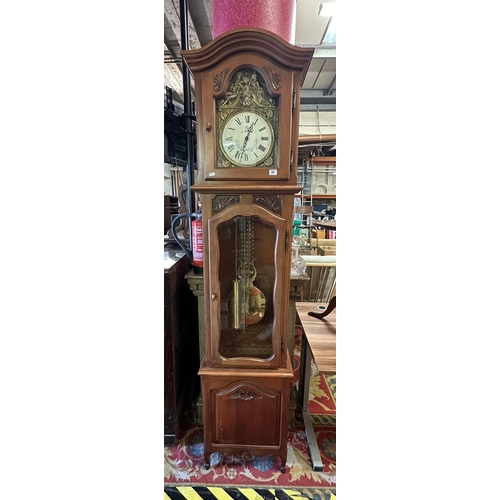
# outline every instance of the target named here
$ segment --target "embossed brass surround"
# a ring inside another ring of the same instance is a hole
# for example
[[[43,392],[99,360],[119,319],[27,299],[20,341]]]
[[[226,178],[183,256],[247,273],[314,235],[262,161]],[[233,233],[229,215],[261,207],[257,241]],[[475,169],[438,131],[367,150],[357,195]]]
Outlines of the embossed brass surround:
[[[268,91],[264,80],[258,71],[252,68],[243,68],[234,73],[228,86],[227,92],[221,97],[216,99],[217,145],[217,168],[252,167],[278,168],[278,163],[276,139],[279,135],[279,99],[272,96]],[[246,118],[248,123],[243,125],[243,133],[247,132],[245,140],[240,132],[241,137],[233,138],[230,130],[234,130],[235,121],[242,121]],[[220,89],[225,77],[229,71],[227,67],[222,74],[218,74],[214,79],[214,89]],[[254,120],[261,120],[262,127],[253,128]],[[275,75],[273,86],[279,90],[280,86],[274,81],[280,79],[279,75]],[[241,160],[235,157],[232,151],[241,156]],[[244,155],[248,153],[248,159],[244,160]],[[233,140],[228,140],[229,134]]]

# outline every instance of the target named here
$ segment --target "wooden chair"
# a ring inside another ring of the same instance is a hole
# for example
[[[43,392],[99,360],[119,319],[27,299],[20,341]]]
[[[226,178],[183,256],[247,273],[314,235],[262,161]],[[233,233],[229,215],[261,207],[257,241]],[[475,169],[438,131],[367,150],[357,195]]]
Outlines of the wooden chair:
[[[310,281],[306,284],[303,295],[303,302],[330,302],[333,297],[336,296],[336,256],[326,256],[302,255],[307,264],[306,273],[310,276]]]

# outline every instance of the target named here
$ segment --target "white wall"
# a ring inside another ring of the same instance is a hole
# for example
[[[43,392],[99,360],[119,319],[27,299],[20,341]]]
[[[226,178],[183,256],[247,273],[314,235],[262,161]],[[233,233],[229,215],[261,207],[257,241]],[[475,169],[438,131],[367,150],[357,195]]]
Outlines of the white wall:
[[[172,188],[171,179],[170,164],[164,163],[164,194],[172,195]]]
[[[317,135],[336,134],[336,111],[301,111],[300,114],[299,131],[299,135]]]

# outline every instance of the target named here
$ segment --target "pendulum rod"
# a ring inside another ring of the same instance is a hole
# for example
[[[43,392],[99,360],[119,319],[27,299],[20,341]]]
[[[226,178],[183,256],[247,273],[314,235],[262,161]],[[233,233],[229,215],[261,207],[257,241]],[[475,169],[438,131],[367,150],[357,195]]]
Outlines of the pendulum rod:
[[[239,291],[240,281],[238,278],[238,222],[236,219],[235,224],[235,278],[233,281],[233,309],[232,313],[233,317],[233,329],[240,329],[240,304]]]

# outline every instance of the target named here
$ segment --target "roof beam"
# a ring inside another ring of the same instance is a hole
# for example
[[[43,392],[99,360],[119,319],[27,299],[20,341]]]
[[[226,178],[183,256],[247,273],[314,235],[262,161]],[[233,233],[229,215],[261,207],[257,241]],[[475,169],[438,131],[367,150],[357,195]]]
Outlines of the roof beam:
[[[336,104],[336,89],[329,90],[330,94],[326,95],[324,89],[302,89],[300,95],[300,101],[301,105],[304,104]]]
[[[314,48],[313,58],[332,58],[336,57],[336,44],[329,44],[313,45],[299,44],[298,47]]]
[[[175,101],[183,103],[183,86],[181,50],[181,24],[179,8],[179,3],[172,0],[164,0],[164,42],[171,56],[164,55],[164,84],[173,89],[173,97]],[[188,14],[188,26],[187,30],[190,49],[200,48],[200,42],[189,13]]]
[[[170,13],[168,16],[166,11],[164,14],[164,43],[166,46],[172,57],[179,58],[181,57],[180,54],[181,47],[179,42],[180,38],[177,37],[172,22],[173,18],[172,18]]]
[[[302,104],[301,102],[300,107],[300,111],[336,111],[336,104]]]
[[[324,93],[326,94],[324,95],[330,95],[328,96],[335,95],[336,97],[336,88],[334,88],[336,84],[336,74],[335,74],[329,87]]]
[[[174,4],[173,0],[164,0],[164,13],[165,27],[168,21],[169,24],[169,39],[172,43],[176,42],[180,49],[179,41],[181,40],[181,25],[178,1]],[[188,29],[189,49],[196,49],[201,47],[198,37],[189,13],[188,14]],[[180,53],[178,54],[171,54],[175,57],[179,57]],[[165,40],[165,45],[169,46],[168,40]]]
[[[197,0],[193,1],[190,1],[188,6],[191,18],[196,28],[196,32],[201,46],[205,45],[211,41],[213,36],[212,33],[213,22],[212,9],[212,0]]]

